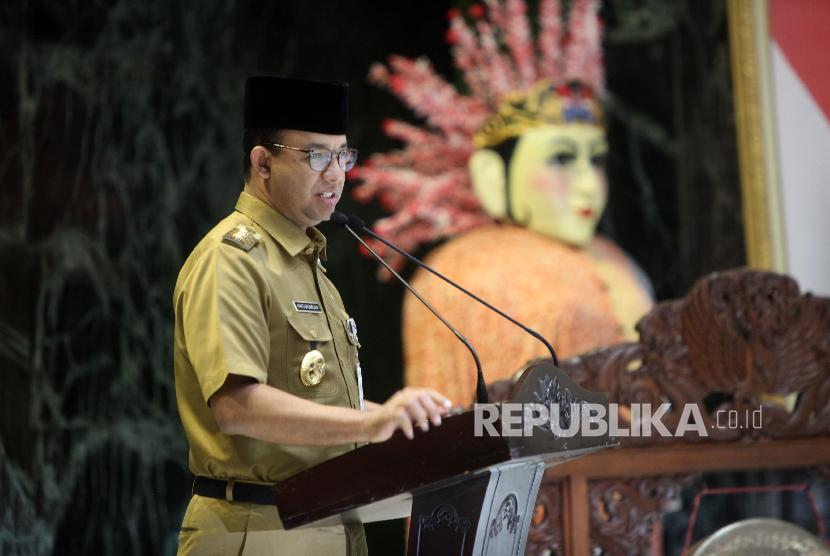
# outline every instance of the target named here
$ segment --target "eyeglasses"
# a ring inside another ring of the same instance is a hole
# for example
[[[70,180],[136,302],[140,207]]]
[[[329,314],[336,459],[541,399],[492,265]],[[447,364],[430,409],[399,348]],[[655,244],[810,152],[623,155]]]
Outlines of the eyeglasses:
[[[334,152],[325,149],[315,148],[305,148],[293,147],[275,143],[270,144],[275,147],[304,152],[308,154],[308,162],[311,169],[317,172],[323,172],[328,168],[335,156],[340,167],[346,172],[350,170],[355,166],[358,156],[358,150],[353,148],[349,148]]]

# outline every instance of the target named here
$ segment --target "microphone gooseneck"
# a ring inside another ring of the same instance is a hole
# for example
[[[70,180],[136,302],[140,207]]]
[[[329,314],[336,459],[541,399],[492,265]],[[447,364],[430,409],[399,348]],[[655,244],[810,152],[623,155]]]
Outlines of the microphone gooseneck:
[[[480,360],[477,352],[466,338],[442,316],[438,312],[427,300],[404,279],[378,254],[352,229],[352,224],[361,231],[367,230],[365,223],[357,217],[347,216],[336,211],[331,218],[331,222],[344,227],[391,273],[459,339],[469,350],[474,360],[477,375],[476,398],[476,403],[488,403],[489,399],[487,392]]]
[[[523,330],[544,344],[551,356],[554,365],[558,367],[559,363],[558,357],[553,347],[548,340],[544,338],[541,334],[525,325],[515,319],[455,282],[438,271],[374,232],[363,223],[362,231],[405,257],[420,267],[424,269],[453,286],[473,299],[484,305]],[[357,222],[362,222],[359,218],[354,217]],[[348,215],[347,219],[351,222],[352,217]]]

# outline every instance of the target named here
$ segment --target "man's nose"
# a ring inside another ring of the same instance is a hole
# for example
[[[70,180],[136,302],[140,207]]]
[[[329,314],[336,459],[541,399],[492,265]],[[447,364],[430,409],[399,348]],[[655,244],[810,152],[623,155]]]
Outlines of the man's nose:
[[[331,161],[322,173],[322,177],[328,182],[333,182],[335,183],[342,180],[345,174],[336,158],[337,157],[332,157]]]

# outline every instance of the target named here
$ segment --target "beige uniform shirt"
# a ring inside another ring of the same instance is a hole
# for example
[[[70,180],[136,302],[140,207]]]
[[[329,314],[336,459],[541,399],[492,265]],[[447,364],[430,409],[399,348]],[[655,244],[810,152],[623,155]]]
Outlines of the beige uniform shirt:
[[[325,237],[317,230],[310,227],[308,235],[286,218],[244,191],[239,197],[235,211],[208,233],[192,252],[180,272],[174,292],[175,328],[174,357],[177,403],[189,445],[189,468],[195,475],[271,484],[357,447],[353,444],[327,447],[279,445],[241,436],[228,436],[219,430],[208,402],[230,374],[244,375],[292,394],[322,404],[359,408],[358,369],[358,344],[356,334],[347,334],[349,317],[334,285],[327,278],[320,260],[325,258]],[[305,386],[299,377],[302,358],[315,348],[325,357],[326,373],[317,386]]]

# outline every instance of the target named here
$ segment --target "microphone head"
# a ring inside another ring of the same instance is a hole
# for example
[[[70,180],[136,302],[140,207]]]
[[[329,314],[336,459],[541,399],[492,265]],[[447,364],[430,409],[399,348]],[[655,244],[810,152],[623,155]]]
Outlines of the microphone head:
[[[351,219],[341,212],[333,212],[330,218],[330,222],[337,225],[342,226],[348,225]]]
[[[346,216],[348,221],[348,225],[352,228],[359,231],[366,229],[366,222],[356,215],[351,214]]]

